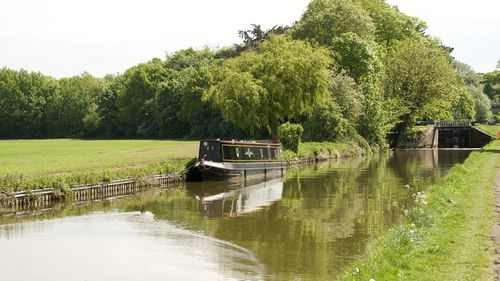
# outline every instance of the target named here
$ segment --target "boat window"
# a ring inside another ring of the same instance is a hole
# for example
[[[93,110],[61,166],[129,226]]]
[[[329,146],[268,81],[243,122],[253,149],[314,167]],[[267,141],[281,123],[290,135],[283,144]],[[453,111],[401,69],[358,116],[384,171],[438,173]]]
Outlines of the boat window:
[[[209,161],[217,161],[215,162],[221,161],[220,144],[221,143],[215,142],[208,142],[204,141],[200,146],[200,153],[199,158],[202,159]]]
[[[224,160],[230,160],[253,161],[258,161],[265,160],[269,159],[270,152],[266,149],[259,146],[241,145],[243,146],[226,145],[222,146]]]

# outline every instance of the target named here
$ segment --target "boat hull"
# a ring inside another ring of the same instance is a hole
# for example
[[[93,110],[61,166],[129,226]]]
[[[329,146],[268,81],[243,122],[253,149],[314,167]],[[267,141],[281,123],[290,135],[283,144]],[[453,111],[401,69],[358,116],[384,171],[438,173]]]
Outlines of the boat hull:
[[[188,170],[187,179],[191,181],[212,180],[244,179],[247,180],[258,178],[274,178],[278,176],[282,176],[285,172],[286,166],[285,162],[280,161],[260,162],[218,162],[204,161],[203,163],[199,162],[194,165]]]

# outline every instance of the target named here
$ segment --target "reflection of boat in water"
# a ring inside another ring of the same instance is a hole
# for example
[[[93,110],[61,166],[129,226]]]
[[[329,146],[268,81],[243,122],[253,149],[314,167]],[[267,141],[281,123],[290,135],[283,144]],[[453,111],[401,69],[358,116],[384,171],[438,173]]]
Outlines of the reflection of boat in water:
[[[282,147],[280,143],[262,143],[246,141],[242,141],[206,140],[202,140],[200,144],[198,161],[193,166],[188,169],[187,175],[187,179],[191,181],[197,181],[211,179],[246,178],[268,178],[278,174],[282,176],[286,166],[283,157]]]
[[[203,216],[210,217],[235,216],[241,214],[256,211],[270,205],[274,202],[282,199],[283,183],[282,177],[266,181],[261,181],[235,189],[231,189],[231,185],[221,186],[219,181],[219,186],[204,186],[204,188],[198,190],[196,197],[200,203],[200,210]],[[205,193],[198,195],[200,191]]]

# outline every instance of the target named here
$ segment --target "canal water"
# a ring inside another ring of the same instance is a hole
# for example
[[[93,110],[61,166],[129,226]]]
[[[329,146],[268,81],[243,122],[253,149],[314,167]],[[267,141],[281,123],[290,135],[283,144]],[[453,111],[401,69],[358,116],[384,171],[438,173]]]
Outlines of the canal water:
[[[401,151],[365,159],[348,159],[292,170],[285,177],[263,182],[229,183],[214,182],[206,183],[190,183],[182,187],[166,191],[151,191],[119,199],[79,204],[56,205],[52,210],[39,210],[19,216],[0,215],[0,280],[21,280],[237,280],[332,280],[351,262],[365,253],[368,243],[399,221],[404,211],[413,205],[412,194],[422,191],[445,175],[454,164],[462,162],[468,155],[469,151]]]

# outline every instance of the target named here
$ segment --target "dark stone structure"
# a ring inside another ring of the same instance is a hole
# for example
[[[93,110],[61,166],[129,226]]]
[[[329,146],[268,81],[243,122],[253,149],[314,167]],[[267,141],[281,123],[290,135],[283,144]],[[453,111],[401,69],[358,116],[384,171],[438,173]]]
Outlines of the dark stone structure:
[[[476,127],[473,127],[470,121],[442,121],[440,122],[436,122],[434,132],[433,143],[433,147],[442,148],[480,148],[484,146],[494,139],[494,137]]]

